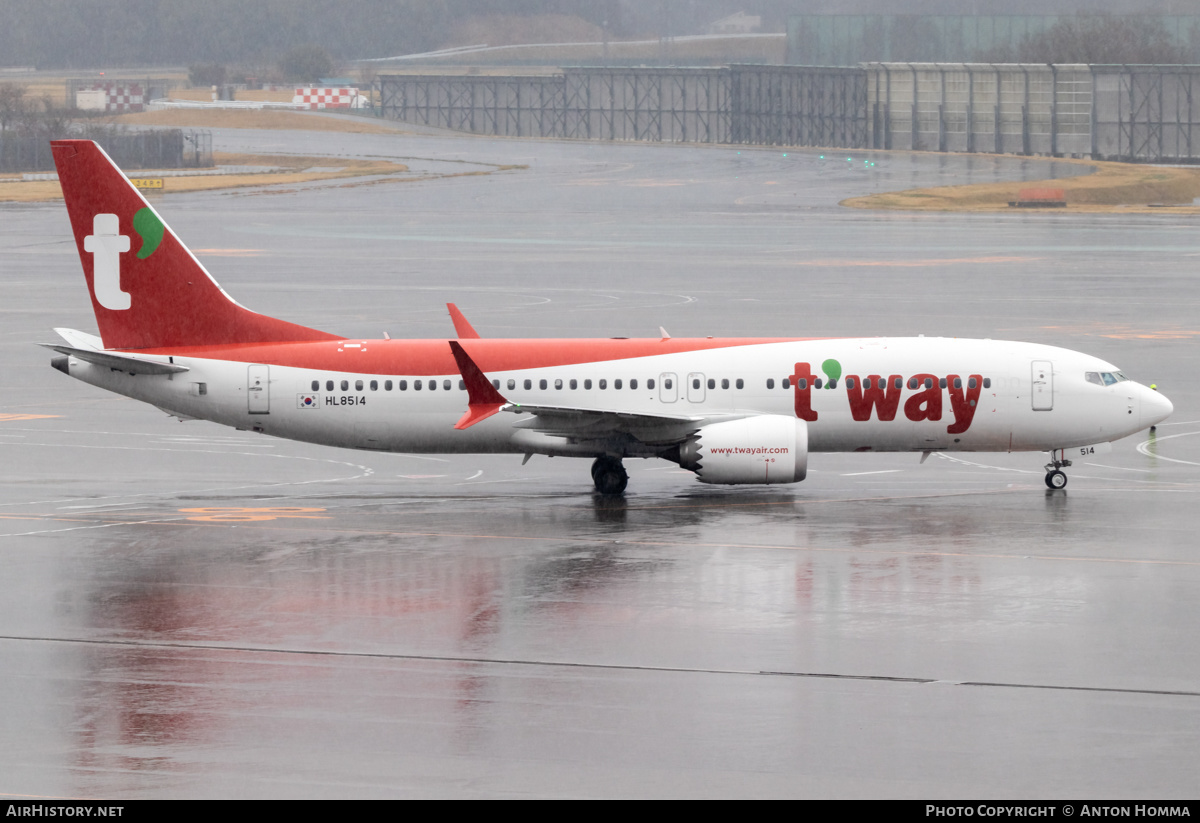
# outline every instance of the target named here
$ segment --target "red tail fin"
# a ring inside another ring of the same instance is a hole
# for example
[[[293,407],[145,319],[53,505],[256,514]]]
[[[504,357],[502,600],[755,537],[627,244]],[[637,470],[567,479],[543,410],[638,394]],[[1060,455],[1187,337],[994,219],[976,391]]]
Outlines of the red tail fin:
[[[51,141],[54,157],[101,336],[106,348],[123,349],[341,339],[334,335],[261,315],[240,306],[227,295],[99,146],[86,140]]]

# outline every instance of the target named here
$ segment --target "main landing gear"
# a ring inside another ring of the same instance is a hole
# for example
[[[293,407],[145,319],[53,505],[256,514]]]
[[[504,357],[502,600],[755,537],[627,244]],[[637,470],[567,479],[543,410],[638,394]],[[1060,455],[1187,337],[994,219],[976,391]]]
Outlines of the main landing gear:
[[[592,466],[591,471],[596,490],[601,494],[608,495],[619,495],[625,491],[628,481],[628,475],[622,464],[621,459],[605,456],[596,458]]]
[[[1052,459],[1051,463],[1046,464],[1045,468],[1047,472],[1045,479],[1046,485],[1051,489],[1057,490],[1065,488],[1068,480],[1067,475],[1061,469],[1072,465],[1070,460],[1064,460]]]

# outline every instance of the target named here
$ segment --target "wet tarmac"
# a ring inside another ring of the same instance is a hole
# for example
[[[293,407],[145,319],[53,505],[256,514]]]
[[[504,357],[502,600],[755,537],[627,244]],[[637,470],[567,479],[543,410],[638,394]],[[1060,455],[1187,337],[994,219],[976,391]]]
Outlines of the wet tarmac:
[[[1088,351],[1161,388],[1177,411],[1157,432],[1119,441],[1110,455],[1072,467],[1065,492],[1044,488],[1043,455],[813,455],[805,483],[774,489],[704,487],[669,463],[630,461],[630,492],[616,502],[593,495],[587,462],[558,458],[406,456],[332,450],[189,422],[76,382],[48,367],[52,327],[95,328],[62,204],[0,206],[0,741],[0,797],[555,797],[606,796],[975,797],[1194,797],[1200,789],[1200,601],[1200,395],[1195,378],[1200,241],[1194,218],[1173,216],[878,214],[839,208],[844,197],[929,184],[1043,176],[1041,162],[898,154],[821,158],[820,152],[481,139],[442,135],[343,135],[216,130],[217,150],[408,158],[410,178],[165,196],[157,207],[234,298],[253,309],[349,336],[448,336],[447,301],[453,300],[484,336],[681,336],[916,334],[1024,339]]]

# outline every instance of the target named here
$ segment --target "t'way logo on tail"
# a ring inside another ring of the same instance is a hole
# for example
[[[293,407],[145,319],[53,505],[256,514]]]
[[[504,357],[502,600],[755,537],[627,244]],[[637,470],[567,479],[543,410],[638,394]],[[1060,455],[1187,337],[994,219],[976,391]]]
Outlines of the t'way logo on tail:
[[[230,299],[143,197],[96,143],[84,140],[60,140],[51,143],[67,210],[73,227],[83,269],[93,297],[93,308],[105,348],[128,350],[188,346],[336,340],[337,336],[251,312]]]
[[[118,215],[105,213],[93,216],[93,234],[84,237],[84,250],[93,254],[93,286],[97,301],[105,308],[112,310],[127,310],[132,306],[131,294],[121,289],[120,274],[120,254],[130,250],[130,236],[120,234]],[[142,208],[133,217],[133,227],[142,242],[136,258],[143,260],[153,254],[161,243],[165,228],[155,212],[149,208]]]
[[[130,293],[121,290],[120,277],[120,254],[130,250],[130,237],[119,234],[119,220],[117,214],[96,214],[93,219],[93,233],[84,238],[84,250],[93,254],[93,287],[97,301],[105,308],[112,310],[128,310],[131,305]]]

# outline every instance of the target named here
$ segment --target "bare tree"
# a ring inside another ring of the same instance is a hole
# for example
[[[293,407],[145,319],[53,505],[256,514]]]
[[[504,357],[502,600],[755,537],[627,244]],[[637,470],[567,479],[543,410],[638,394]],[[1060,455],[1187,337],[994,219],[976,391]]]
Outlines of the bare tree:
[[[25,118],[30,102],[26,99],[27,87],[12,83],[0,83],[0,130],[8,130]]]
[[[1019,48],[1019,59],[1024,62],[1051,63],[1116,63],[1173,64],[1188,62],[1187,48],[1177,45],[1161,18],[1148,16],[1132,17],[1103,14],[1095,15],[1080,14],[1059,21],[1044,32],[1027,37]]]

